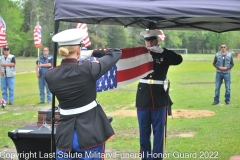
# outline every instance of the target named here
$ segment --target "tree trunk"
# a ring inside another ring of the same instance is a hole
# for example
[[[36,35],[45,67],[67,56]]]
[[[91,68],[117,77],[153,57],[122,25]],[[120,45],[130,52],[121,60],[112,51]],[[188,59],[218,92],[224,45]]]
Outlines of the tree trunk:
[[[21,56],[25,57],[26,50],[24,48],[23,55]]]

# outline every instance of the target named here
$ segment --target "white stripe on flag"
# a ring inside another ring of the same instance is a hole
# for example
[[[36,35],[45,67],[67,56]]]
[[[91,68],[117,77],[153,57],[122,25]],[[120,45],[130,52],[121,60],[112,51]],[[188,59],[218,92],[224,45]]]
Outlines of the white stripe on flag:
[[[153,60],[150,54],[148,53],[144,53],[146,54],[142,54],[131,58],[121,59],[118,61],[116,65],[117,65],[118,71],[124,70],[136,67],[145,63],[152,62]]]
[[[151,70],[139,76],[132,79],[126,80],[127,81],[118,82],[118,86],[122,86],[130,84],[146,76],[154,70]]]

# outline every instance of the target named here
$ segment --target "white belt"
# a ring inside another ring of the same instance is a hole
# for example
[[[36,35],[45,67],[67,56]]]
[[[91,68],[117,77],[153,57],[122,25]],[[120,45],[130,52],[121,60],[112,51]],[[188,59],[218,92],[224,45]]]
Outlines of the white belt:
[[[63,115],[70,115],[82,113],[92,109],[93,108],[97,106],[97,102],[95,100],[90,103],[84,106],[78,108],[72,109],[67,109],[69,110],[63,109],[60,108],[60,114]]]
[[[140,82],[141,83],[154,84],[162,84],[162,85],[166,82],[164,81],[157,80],[149,79],[140,79],[139,83]]]

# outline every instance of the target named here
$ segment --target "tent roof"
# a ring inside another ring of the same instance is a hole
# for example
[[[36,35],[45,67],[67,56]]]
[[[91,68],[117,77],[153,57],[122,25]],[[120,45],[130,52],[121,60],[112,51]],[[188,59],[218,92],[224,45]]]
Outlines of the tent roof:
[[[240,0],[166,0],[66,0],[56,0],[55,3],[55,11],[54,9],[55,20],[93,24],[121,25],[126,27],[130,26],[135,27],[154,29],[183,30],[183,29],[192,30],[198,29],[203,30],[207,30],[221,33],[222,32],[240,30]]]

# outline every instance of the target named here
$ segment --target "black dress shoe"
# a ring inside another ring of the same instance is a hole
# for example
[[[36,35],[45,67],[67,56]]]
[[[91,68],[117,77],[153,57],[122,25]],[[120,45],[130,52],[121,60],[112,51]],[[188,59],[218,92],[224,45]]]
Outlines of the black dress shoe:
[[[226,105],[229,105],[230,103],[231,102],[226,102]]]
[[[13,105],[13,102],[9,102],[9,105]]]
[[[212,105],[218,105],[220,103],[218,102],[213,102]]]
[[[44,104],[44,102],[40,102],[37,104]]]

